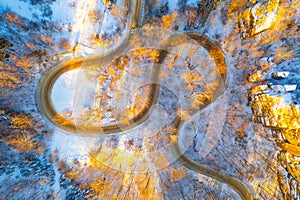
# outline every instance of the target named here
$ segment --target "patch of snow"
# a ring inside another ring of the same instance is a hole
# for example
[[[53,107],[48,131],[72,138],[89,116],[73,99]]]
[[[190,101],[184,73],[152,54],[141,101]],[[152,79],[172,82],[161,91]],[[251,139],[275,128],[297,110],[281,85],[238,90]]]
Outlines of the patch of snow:
[[[21,1],[11,1],[5,0],[7,1],[0,1],[0,7],[5,7],[11,11],[12,12],[18,13],[21,16],[28,19],[29,20],[35,21],[34,15],[36,15],[41,16],[42,14],[41,10],[38,9],[38,7],[31,5],[28,3]]]

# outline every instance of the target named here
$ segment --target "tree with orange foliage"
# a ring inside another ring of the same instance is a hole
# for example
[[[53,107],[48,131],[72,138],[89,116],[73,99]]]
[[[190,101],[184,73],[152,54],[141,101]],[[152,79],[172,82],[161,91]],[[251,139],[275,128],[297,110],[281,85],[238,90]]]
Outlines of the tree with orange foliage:
[[[16,86],[22,82],[20,76],[21,78],[21,74],[19,73],[17,68],[4,63],[0,61],[0,86],[3,88],[12,89],[16,87]]]
[[[68,111],[65,111],[59,114],[58,112],[54,117],[53,120],[55,122],[57,122],[64,126],[73,125],[74,125],[74,121],[72,115],[72,113]]]
[[[170,27],[173,23],[177,15],[176,13],[172,13],[171,15],[164,15],[162,18],[162,22],[164,27],[166,28],[170,28]]]
[[[170,182],[172,182],[180,180],[186,177],[187,174],[186,169],[182,168],[171,168],[170,171],[169,178]]]
[[[36,154],[41,154],[45,149],[42,143],[37,142],[36,137],[39,136],[38,132],[35,130],[37,129],[35,123],[36,123],[32,117],[28,114],[24,113],[14,114],[16,113],[10,113],[4,110],[5,111],[2,110],[0,114],[0,118],[2,125],[4,129],[0,129],[2,132],[2,139],[9,145],[18,150],[26,152],[33,151],[33,149]],[[6,117],[1,117],[1,116],[5,116]]]

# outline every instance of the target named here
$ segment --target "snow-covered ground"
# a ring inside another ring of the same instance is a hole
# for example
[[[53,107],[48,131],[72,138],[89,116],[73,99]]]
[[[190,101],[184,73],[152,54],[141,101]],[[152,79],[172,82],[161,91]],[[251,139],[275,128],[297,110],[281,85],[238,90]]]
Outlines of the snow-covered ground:
[[[161,199],[183,198],[188,199],[237,199],[241,198],[230,185],[187,168],[194,161],[199,167],[203,165],[236,178],[252,187],[256,199],[268,199],[299,198],[297,191],[300,187],[294,172],[297,168],[286,160],[297,158],[297,153],[288,148],[292,139],[282,140],[280,130],[273,130],[255,122],[258,112],[263,115],[268,104],[258,104],[255,95],[248,99],[249,89],[257,85],[273,85],[264,93],[282,98],[281,104],[271,108],[279,110],[297,103],[299,92],[299,1],[276,0],[256,1],[166,1],[142,1],[143,28],[137,30],[134,17],[136,1],[41,0],[0,0],[0,79],[1,83],[0,98],[0,198],[7,199],[37,198],[42,199],[112,199],[117,198],[140,199],[146,198]],[[69,119],[73,120],[76,134],[67,131],[45,119],[42,109],[38,108],[39,80],[60,63],[69,60],[69,65],[64,67],[68,69],[50,85],[50,101],[57,113],[69,112]],[[99,128],[104,124],[127,123],[138,114],[135,110],[150,109],[143,122],[109,135],[87,136],[83,122],[90,123]],[[154,82],[160,85],[155,103],[149,101],[149,83]],[[189,162],[182,162],[174,151],[177,141]],[[200,41],[190,40],[189,36],[179,34],[192,32],[205,36]],[[82,68],[77,68],[72,61],[84,56]],[[213,46],[221,48],[225,55],[226,65],[222,65],[222,56]],[[289,72],[287,77],[278,77],[277,71]],[[107,62],[102,62],[102,57],[112,52]],[[270,90],[277,85],[284,85],[283,90]],[[183,120],[181,126],[176,125],[178,116]],[[156,70],[160,69],[158,79],[154,79]],[[201,108],[203,102],[209,103],[205,108]],[[298,145],[293,143],[292,149],[298,149]],[[101,107],[103,100],[108,107]]]

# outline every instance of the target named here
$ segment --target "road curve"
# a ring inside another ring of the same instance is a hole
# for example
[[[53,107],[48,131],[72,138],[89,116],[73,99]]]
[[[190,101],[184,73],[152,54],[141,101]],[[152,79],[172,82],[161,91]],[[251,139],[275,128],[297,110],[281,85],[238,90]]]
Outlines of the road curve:
[[[74,133],[78,132],[75,126],[64,126],[52,120],[57,113],[56,112],[50,98],[51,92],[53,85],[59,76],[67,71],[81,67],[91,65],[97,62],[105,63],[114,60],[116,55],[122,55],[126,50],[130,41],[130,33],[128,35],[122,44],[117,48],[105,54],[89,56],[90,57],[77,58],[70,60],[64,61],[51,69],[44,75],[40,81],[38,90],[36,94],[36,100],[38,108],[43,115],[47,118],[47,120],[56,126],[68,132]],[[238,193],[242,199],[247,200],[254,199],[253,195],[254,193],[251,187],[234,177],[222,173],[216,170],[195,162],[186,157],[180,148],[177,140],[177,143],[172,150],[175,155],[179,157],[179,162],[184,166],[191,170],[225,183]],[[108,135],[115,134],[122,134],[123,131],[130,129],[139,124],[144,122],[147,119],[149,112],[153,109],[149,109],[145,110],[132,121],[135,123],[122,127],[116,125],[104,127],[103,126],[101,132]],[[217,67],[224,67],[225,63],[225,57],[221,50],[214,45],[207,37],[196,33],[188,33],[187,35],[198,42],[202,46],[207,49],[213,48],[220,53],[220,54],[216,60]],[[159,88],[159,84],[154,84],[152,93],[151,106],[155,105],[157,99]],[[175,119],[174,124],[179,131],[181,125],[185,122],[180,119]],[[169,51],[161,50],[161,55],[158,63],[161,63]],[[142,0],[137,0],[136,13],[140,13],[142,2]],[[158,76],[159,68],[158,70],[154,67],[156,71],[154,72],[155,76],[153,78],[154,83],[159,83]],[[219,70],[222,78],[225,84],[226,78],[226,73],[220,69]],[[138,25],[140,20],[135,14],[135,20]],[[93,132],[93,131],[88,133],[91,135],[97,135],[97,131]]]
[[[179,137],[177,137],[177,142],[173,145],[171,145],[172,151],[177,157],[178,155],[178,160],[182,165],[191,170],[217,180],[226,184],[236,192],[237,192],[240,197],[244,200],[254,200],[254,192],[251,186],[240,180],[236,177],[222,173],[221,171],[214,169],[202,164],[196,162],[190,159],[186,156],[184,154],[179,145]],[[180,127],[186,122],[182,121],[179,117],[173,121],[173,126],[176,127],[178,132],[180,131]]]

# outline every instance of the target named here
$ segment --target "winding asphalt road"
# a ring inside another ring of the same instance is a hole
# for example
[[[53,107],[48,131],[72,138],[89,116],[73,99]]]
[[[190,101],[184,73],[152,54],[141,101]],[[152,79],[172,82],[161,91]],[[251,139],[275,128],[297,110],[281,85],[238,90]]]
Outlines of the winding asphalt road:
[[[44,75],[40,81],[38,90],[36,94],[36,99],[37,105],[40,111],[47,119],[50,122],[56,126],[70,133],[77,133],[75,126],[64,126],[52,120],[55,115],[57,114],[51,101],[51,92],[53,85],[59,76],[67,71],[97,63],[108,63],[115,59],[116,55],[122,55],[128,48],[131,37],[129,33],[122,44],[106,54],[96,55],[64,61],[51,69]],[[247,200],[254,199],[254,193],[251,187],[237,178],[223,173],[220,171],[213,169],[201,164],[197,163],[185,156],[178,144],[178,140],[172,150],[174,155],[178,156],[181,164],[187,168],[196,172],[207,176],[222,182],[228,185],[239,194],[242,199]],[[102,128],[101,132],[108,135],[117,134],[122,134],[123,131],[134,128],[135,126],[144,122],[147,118],[152,109],[146,109],[133,119],[133,123],[127,126],[120,127],[116,125],[111,125],[100,128]],[[205,36],[195,33],[188,33],[187,36],[197,41],[203,47],[210,51],[210,48],[215,48],[220,54],[222,56],[215,60],[217,66],[224,67],[225,61],[225,57],[222,51],[212,42]],[[141,19],[139,18],[141,11],[142,0],[136,0],[136,10],[134,18],[136,24],[140,24]],[[151,104],[152,106],[156,104],[159,90],[159,84],[154,84],[152,93]],[[159,83],[158,76],[159,72],[159,68],[155,67],[154,71],[153,82],[155,83]],[[173,124],[179,130],[184,121],[177,117]],[[168,53],[166,50],[161,50],[161,55],[158,62],[160,64]],[[97,130],[91,130],[87,135],[97,135]],[[226,73],[222,73],[221,76],[225,85]],[[206,101],[206,105],[210,103]]]

